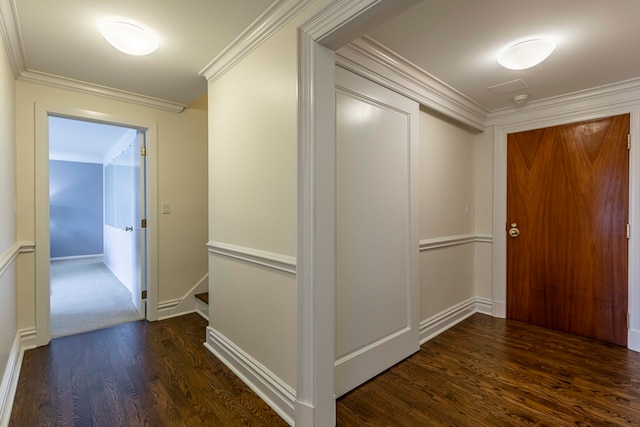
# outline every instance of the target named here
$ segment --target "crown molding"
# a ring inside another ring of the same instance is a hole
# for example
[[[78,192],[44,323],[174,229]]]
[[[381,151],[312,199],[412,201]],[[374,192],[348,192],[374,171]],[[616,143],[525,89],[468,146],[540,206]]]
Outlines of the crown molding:
[[[357,73],[361,74],[414,100],[427,107],[445,115],[477,131],[484,131],[486,119],[489,111],[455,89],[375,40],[367,36],[363,36],[336,52],[336,63]]]
[[[640,78],[628,80],[598,87],[532,102],[519,107],[511,107],[504,109],[491,111],[487,118],[486,126],[501,125],[516,125],[534,120],[544,120],[550,118],[558,119],[569,114],[574,117],[580,113],[587,113],[602,108],[610,110],[614,106],[621,106],[634,105],[640,103]]]
[[[28,81],[90,94],[133,103],[150,107],[162,109],[174,112],[182,112],[187,106],[183,104],[173,102],[125,91],[45,73],[28,69],[25,58],[22,37],[14,0],[0,0],[0,29],[4,43],[7,56],[15,78],[19,80]]]
[[[39,83],[46,85],[90,94],[141,105],[154,108],[166,110],[179,113],[183,111],[187,106],[183,104],[173,102],[108,87],[54,75],[31,70],[28,70],[21,73],[17,80]]]
[[[288,0],[277,0],[244,31],[226,47],[223,51],[201,70],[199,74],[204,76],[210,83],[218,79],[250,53],[269,38],[312,2],[314,0],[305,0],[293,2]]]
[[[20,28],[15,6],[15,0],[9,1],[0,1],[0,30],[4,43],[6,52],[15,78],[19,77],[22,72],[26,70],[26,65]]]

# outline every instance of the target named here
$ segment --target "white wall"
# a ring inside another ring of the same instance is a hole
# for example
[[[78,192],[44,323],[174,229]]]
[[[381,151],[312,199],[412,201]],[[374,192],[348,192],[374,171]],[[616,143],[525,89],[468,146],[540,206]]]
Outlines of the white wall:
[[[453,122],[425,110],[420,111],[420,237],[422,249],[420,257],[421,297],[421,319],[424,320],[475,296],[474,281],[474,241],[458,244],[457,241],[460,236],[473,236],[475,232],[475,197],[474,193],[475,151],[475,135],[469,131],[460,127]]]
[[[207,274],[206,240],[207,236],[207,167],[206,108],[188,108],[180,114],[80,92],[23,81],[16,81],[16,112],[18,220],[17,232],[19,240],[35,241],[35,164],[34,103],[50,108],[79,109],[147,122],[157,122],[157,177],[158,201],[170,201],[173,209],[170,215],[158,215],[158,290],[160,303],[181,298]],[[18,265],[18,328],[35,328],[35,267],[33,254],[26,254],[20,257]]]
[[[0,375],[0,423],[6,410],[3,399],[11,372],[5,372],[11,356],[11,351],[17,333],[16,318],[16,274],[15,255],[18,248],[16,240],[16,217],[14,211],[14,201],[16,196],[15,165],[15,90],[13,74],[4,49],[4,44],[0,36],[0,206]]]
[[[209,84],[209,239],[212,246],[223,244],[275,259],[290,259],[296,256],[297,220],[297,27],[327,2],[315,2],[221,77]],[[291,389],[295,388],[297,371],[297,292],[295,275],[257,264],[252,264],[212,252],[210,256],[209,284],[210,294],[209,318],[212,331],[225,337]]]
[[[492,242],[493,226],[493,140],[494,136],[493,127],[488,127],[484,132],[475,136],[474,183],[474,206],[475,232],[477,236],[485,237],[488,241],[479,242],[475,243],[475,262],[474,273],[476,297],[492,300],[493,296],[492,286],[493,276],[492,270],[493,266],[492,256],[493,246]]]

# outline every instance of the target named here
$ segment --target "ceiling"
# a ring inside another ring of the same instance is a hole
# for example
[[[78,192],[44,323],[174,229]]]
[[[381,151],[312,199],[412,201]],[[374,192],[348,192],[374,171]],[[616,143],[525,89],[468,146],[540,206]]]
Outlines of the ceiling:
[[[640,0],[425,0],[370,32],[371,37],[468,97],[489,111],[514,106],[513,96],[521,93],[530,94],[530,102],[640,77]],[[557,46],[553,54],[541,64],[528,70],[514,71],[502,68],[496,61],[496,51],[523,37],[547,35],[556,40]],[[495,95],[488,87],[512,81],[522,79],[528,87],[508,94]]]
[[[640,0],[423,0],[422,2],[368,33],[373,38],[461,93],[489,112],[513,106],[513,95],[527,93],[533,101],[640,77]],[[272,4],[273,0],[21,0],[13,0],[27,69],[144,95],[186,105],[190,104],[206,93],[206,81],[199,73],[205,67]],[[100,18],[117,15],[135,20],[152,28],[161,36],[160,49],[152,55],[144,57],[127,56],[113,49],[99,34],[97,26]],[[511,42],[530,35],[551,35],[557,39],[558,47],[547,61],[529,70],[513,71],[502,69],[495,61],[496,50]],[[520,79],[528,87],[497,96],[487,87]]]
[[[136,129],[87,121],[50,116],[48,120],[49,146],[49,159],[54,160],[70,161],[88,163],[102,163],[106,154],[126,135],[130,142],[137,133]]]

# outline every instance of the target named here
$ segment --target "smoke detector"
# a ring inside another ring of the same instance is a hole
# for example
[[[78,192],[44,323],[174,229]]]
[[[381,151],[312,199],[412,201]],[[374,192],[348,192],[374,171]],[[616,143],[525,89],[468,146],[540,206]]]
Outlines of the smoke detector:
[[[526,103],[528,99],[529,95],[525,94],[522,94],[514,96],[513,100],[517,105],[521,105]]]

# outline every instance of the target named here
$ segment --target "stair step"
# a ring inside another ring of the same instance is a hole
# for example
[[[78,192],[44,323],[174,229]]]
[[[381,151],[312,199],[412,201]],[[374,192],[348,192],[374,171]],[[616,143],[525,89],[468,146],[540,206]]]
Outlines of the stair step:
[[[195,297],[200,300],[207,304],[208,304],[209,297],[208,292],[203,292],[205,293],[196,294]]]

